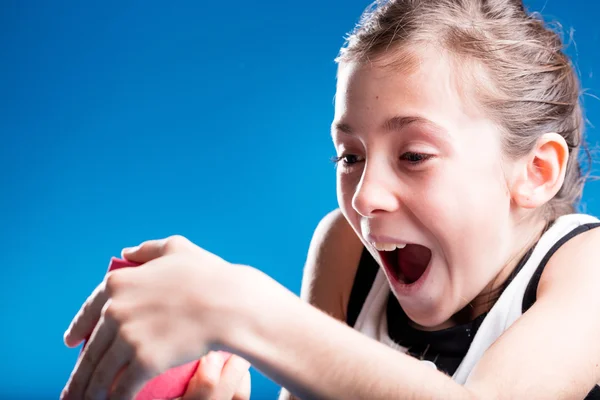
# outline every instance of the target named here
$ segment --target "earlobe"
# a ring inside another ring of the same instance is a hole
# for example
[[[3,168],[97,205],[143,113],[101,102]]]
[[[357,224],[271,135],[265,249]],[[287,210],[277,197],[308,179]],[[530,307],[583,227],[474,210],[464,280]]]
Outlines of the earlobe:
[[[540,207],[552,199],[560,189],[563,183],[569,154],[567,144],[563,137],[555,133],[548,133],[539,138],[535,146],[524,161],[522,171],[513,189],[513,199],[516,204],[524,208],[530,209]]]

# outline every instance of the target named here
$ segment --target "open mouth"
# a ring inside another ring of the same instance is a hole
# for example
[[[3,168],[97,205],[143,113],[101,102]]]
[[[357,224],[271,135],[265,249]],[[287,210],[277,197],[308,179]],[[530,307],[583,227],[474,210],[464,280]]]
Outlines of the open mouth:
[[[404,248],[391,251],[378,251],[385,266],[395,279],[400,282],[406,284],[411,284],[419,280],[427,268],[431,259],[432,254],[430,249],[424,246],[415,244],[407,244]]]

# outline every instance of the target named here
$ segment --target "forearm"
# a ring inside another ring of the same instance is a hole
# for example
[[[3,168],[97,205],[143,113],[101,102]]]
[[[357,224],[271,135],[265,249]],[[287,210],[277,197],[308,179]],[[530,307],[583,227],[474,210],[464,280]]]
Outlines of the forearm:
[[[296,396],[305,399],[392,399],[396,398],[423,399],[471,399],[475,397],[463,387],[455,383],[448,377],[417,360],[370,339],[304,302],[283,288],[279,288],[276,293],[271,293],[270,300],[253,300],[264,303],[252,305],[261,307],[259,316],[254,312],[256,318],[247,320],[247,327],[234,336],[228,346],[248,360],[257,368]]]

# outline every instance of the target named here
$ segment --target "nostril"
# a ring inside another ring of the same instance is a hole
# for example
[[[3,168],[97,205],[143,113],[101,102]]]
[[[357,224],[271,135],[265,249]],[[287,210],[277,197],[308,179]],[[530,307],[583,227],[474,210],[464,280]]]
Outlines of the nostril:
[[[356,212],[365,217],[370,217],[382,212],[393,212],[398,210],[400,206],[400,201],[397,182],[395,175],[383,169],[383,165],[378,168],[372,166],[369,168],[365,168],[359,182],[354,187],[354,192],[352,198],[352,207]]]

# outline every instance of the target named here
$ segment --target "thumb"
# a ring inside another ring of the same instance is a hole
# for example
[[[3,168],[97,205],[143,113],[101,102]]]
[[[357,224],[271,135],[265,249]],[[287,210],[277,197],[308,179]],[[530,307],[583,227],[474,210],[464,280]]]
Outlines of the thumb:
[[[167,238],[155,240],[148,240],[135,247],[124,248],[121,253],[122,258],[126,259],[126,260],[142,264],[163,256],[184,251],[188,251],[195,247],[189,240],[179,235],[175,235]]]
[[[221,377],[221,373],[225,360],[223,356],[217,352],[211,352],[202,358],[195,373],[190,380],[182,400],[200,400],[210,398],[214,393],[214,391],[218,386]]]

